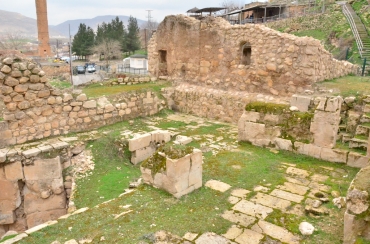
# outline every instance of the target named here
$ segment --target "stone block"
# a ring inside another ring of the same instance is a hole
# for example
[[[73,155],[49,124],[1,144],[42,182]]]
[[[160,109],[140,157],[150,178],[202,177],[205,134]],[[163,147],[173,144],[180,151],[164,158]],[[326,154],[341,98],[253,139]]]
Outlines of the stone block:
[[[8,180],[4,180],[0,179],[0,190],[1,188],[0,195],[0,212],[3,213],[13,211],[18,207],[20,206],[21,202],[21,198],[20,193],[17,182],[13,182]]]
[[[27,224],[29,228],[41,225],[51,220],[56,220],[61,216],[65,215],[67,212],[67,210],[65,209],[56,209],[52,210],[46,211],[32,213],[27,215]]]
[[[153,184],[154,180],[152,176],[151,170],[146,168],[140,167],[141,173],[142,174],[141,177],[143,178],[143,182],[149,184]]]
[[[24,195],[24,210],[28,217],[31,213],[33,213],[50,211],[55,210],[65,210],[66,208],[66,197],[65,193],[57,195],[52,195],[48,198],[44,199],[33,193],[30,192]],[[60,215],[60,216],[66,213],[66,210],[64,213]],[[28,223],[28,218],[27,216],[27,221]],[[48,220],[44,221],[45,222]]]
[[[249,141],[253,139],[260,139],[265,137],[266,126],[263,124],[256,123],[252,122],[245,122],[245,130],[243,133],[243,139]]]
[[[190,170],[190,160],[191,156],[189,155],[187,155],[179,159],[172,159],[166,158],[166,169],[167,175],[170,179],[171,178],[175,179],[184,175],[188,175]]]
[[[332,162],[342,163],[346,163],[347,161],[347,157],[348,151],[346,151],[338,149],[322,148],[321,151],[321,159]]]
[[[0,211],[0,225],[5,225],[12,224],[16,221],[16,217],[14,212],[13,211],[9,211],[5,212],[4,211]]]
[[[189,172],[188,181],[188,185],[191,186],[196,185],[200,182],[202,185],[202,168],[197,168],[199,169],[193,169],[193,170]]]
[[[62,177],[62,171],[60,159],[61,158],[57,157],[53,159],[37,159],[35,160],[33,165],[26,165],[23,170],[24,170],[24,174],[26,181],[38,180],[43,179],[41,180],[50,179],[58,179]]]
[[[154,142],[165,143],[169,142],[171,139],[171,133],[169,131],[163,130],[157,130],[152,132],[151,131],[152,139],[150,139]]]
[[[156,149],[156,147],[154,146],[149,146],[147,147],[141,148],[136,150],[132,152],[131,160],[131,164],[132,163],[135,165],[145,160],[155,153]]]
[[[293,147],[291,146],[293,146],[291,141],[289,140],[284,139],[280,138],[275,138],[272,142],[275,144],[276,148],[281,149],[279,150],[283,150],[292,151]]]
[[[343,100],[342,98],[338,96],[339,97],[332,97],[328,98],[326,104],[325,111],[329,112],[333,112],[340,111]]]
[[[38,155],[41,151],[41,150],[37,148],[33,148],[22,152],[22,155],[26,157],[26,158],[30,158]]]
[[[89,109],[98,107],[97,106],[97,102],[94,100],[90,100],[88,101],[87,101],[83,103],[83,107]]]
[[[299,111],[304,112],[308,111],[310,103],[311,103],[311,98],[306,96],[298,95],[294,94],[296,95],[293,95],[290,101],[290,106],[294,106],[298,108]]]
[[[179,135],[178,136],[177,134],[176,139],[174,143],[176,144],[183,145],[190,144],[188,143],[192,142],[192,138],[190,137]]]
[[[58,150],[66,148],[70,147],[68,146],[70,145],[66,142],[56,142],[58,143],[54,143],[50,145],[55,149]]]
[[[4,169],[5,171],[5,175],[7,180],[14,181],[22,180],[24,178],[23,174],[22,163],[19,161],[18,161],[5,165]]]
[[[132,151],[130,152],[135,151],[141,148],[148,147],[150,144],[152,139],[151,134],[147,133],[145,134],[137,135],[133,138],[128,140],[129,144],[129,150]]]
[[[369,162],[370,158],[370,157],[362,155],[362,154],[354,152],[349,152],[348,156],[347,165],[353,167],[359,168],[363,168],[369,166],[370,164]]]

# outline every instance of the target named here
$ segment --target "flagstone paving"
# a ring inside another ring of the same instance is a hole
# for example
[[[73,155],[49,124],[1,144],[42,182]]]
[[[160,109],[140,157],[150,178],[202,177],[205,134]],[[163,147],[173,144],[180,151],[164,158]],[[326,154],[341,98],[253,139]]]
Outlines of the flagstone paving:
[[[279,241],[283,243],[296,244],[300,242],[300,237],[290,232],[286,229],[273,223],[266,221],[266,218],[275,211],[282,211],[282,212],[299,216],[303,216],[305,212],[305,204],[307,209],[318,212],[327,213],[328,209],[319,205],[328,200],[328,193],[332,189],[324,183],[329,177],[321,174],[313,174],[306,170],[298,168],[294,164],[282,163],[282,167],[286,169],[286,182],[271,189],[267,187],[269,184],[259,185],[254,187],[253,191],[256,194],[248,197],[252,191],[249,189],[244,189],[238,188],[231,190],[228,200],[234,206],[229,210],[225,211],[221,216],[225,219],[233,223],[226,233],[221,235],[232,243],[247,244],[256,244],[260,243],[267,238],[271,238]],[[214,180],[206,182],[206,186],[219,191],[226,191],[233,187],[225,183]],[[209,234],[202,236],[201,242],[197,242],[199,238],[195,240],[195,243],[226,243],[224,239],[216,239],[214,232],[213,235]],[[331,171],[330,167],[322,168]],[[207,242],[207,236],[211,236]],[[218,240],[220,242],[211,242]]]

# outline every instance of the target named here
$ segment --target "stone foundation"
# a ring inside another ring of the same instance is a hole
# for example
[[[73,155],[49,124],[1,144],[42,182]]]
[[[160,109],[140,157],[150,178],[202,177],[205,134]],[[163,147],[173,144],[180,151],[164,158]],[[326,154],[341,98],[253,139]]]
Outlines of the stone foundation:
[[[192,153],[178,159],[172,159],[160,152],[157,153],[149,159],[157,160],[149,167],[150,164],[144,162],[140,168],[141,170],[144,183],[152,185],[168,192],[177,198],[187,194],[202,186],[202,152],[195,148]],[[164,164],[159,166],[156,164]]]
[[[170,132],[166,131],[158,130],[150,133],[133,135],[135,136],[133,138],[128,140],[129,146],[129,150],[132,154],[131,155],[131,162],[135,165],[145,160],[154,154],[159,146],[163,145],[171,140]]]

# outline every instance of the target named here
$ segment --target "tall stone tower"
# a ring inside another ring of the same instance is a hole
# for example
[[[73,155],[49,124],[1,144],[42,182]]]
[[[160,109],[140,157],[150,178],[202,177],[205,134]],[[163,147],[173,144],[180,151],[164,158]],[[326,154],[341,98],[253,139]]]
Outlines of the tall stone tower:
[[[48,20],[47,17],[47,0],[35,0],[36,6],[37,19],[38,33],[39,51],[39,55],[40,57],[44,57],[51,56],[51,50],[49,42]]]

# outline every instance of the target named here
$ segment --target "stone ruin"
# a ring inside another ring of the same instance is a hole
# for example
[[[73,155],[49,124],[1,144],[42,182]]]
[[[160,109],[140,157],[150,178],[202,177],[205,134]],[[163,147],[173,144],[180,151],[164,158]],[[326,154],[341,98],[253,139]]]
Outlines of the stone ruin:
[[[155,93],[151,92],[137,92],[121,94],[110,99],[114,102],[110,102],[107,98],[92,99],[88,99],[87,96],[79,91],[72,93],[64,93],[60,90],[52,87],[47,81],[45,74],[35,62],[18,55],[4,56],[0,52],[0,94],[5,106],[5,110],[3,114],[4,121],[0,122],[0,148],[11,145],[24,143],[28,141],[40,139],[66,134],[70,132],[76,132],[89,130],[109,124],[142,116],[147,116],[155,114],[164,108],[165,103],[157,97]]]
[[[370,166],[361,169],[352,182],[347,193],[346,201],[347,199],[346,211],[344,217],[344,237],[343,244],[351,244],[356,243],[357,238],[360,236],[366,239],[366,240],[370,240],[370,212],[369,208],[370,204],[369,194],[370,188]]]
[[[161,130],[157,130],[150,133],[141,134],[137,134],[132,138],[128,140],[129,150],[131,153],[131,162],[135,165],[145,160],[155,153],[159,146],[163,145],[171,140],[171,136],[170,132]]]
[[[210,17],[200,20],[182,15],[167,16],[159,26],[155,34],[151,39],[148,48],[149,70],[152,75],[161,76],[168,76],[172,79],[209,88],[232,91],[245,91],[253,93],[257,92],[279,96],[290,96],[297,92],[302,92],[309,86],[316,82],[335,78],[357,72],[357,66],[345,61],[339,61],[333,58],[331,54],[325,50],[318,40],[308,37],[297,37],[293,35],[278,32],[262,25],[247,24],[243,25],[232,25],[222,18]]]
[[[70,198],[72,193],[73,177],[73,171],[61,173],[66,169],[72,165],[79,165],[80,156],[83,151],[84,147],[78,143],[73,146],[66,142],[58,140],[51,142],[30,144],[24,147],[18,147],[11,149],[0,149],[0,236],[11,230],[21,232],[33,227],[44,223],[48,221],[57,219],[61,216],[66,214],[71,205]]]
[[[202,187],[202,166],[203,160],[201,151],[197,149],[187,148],[185,150],[173,149],[171,148],[162,152],[160,150],[141,164],[140,169],[142,173],[143,182],[145,183],[164,190],[168,192],[177,198],[187,194],[201,187]]]

